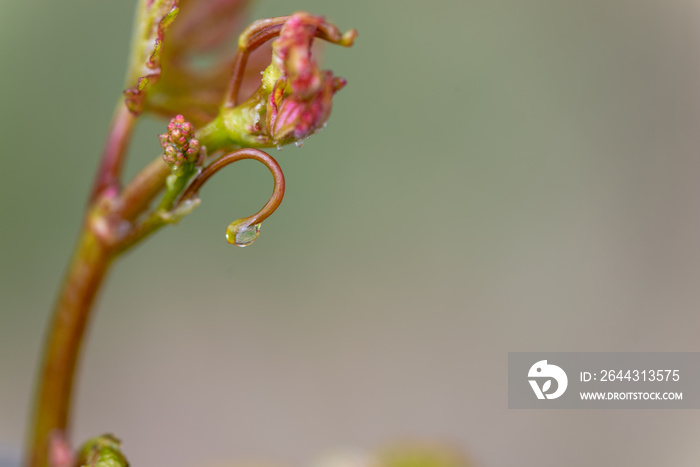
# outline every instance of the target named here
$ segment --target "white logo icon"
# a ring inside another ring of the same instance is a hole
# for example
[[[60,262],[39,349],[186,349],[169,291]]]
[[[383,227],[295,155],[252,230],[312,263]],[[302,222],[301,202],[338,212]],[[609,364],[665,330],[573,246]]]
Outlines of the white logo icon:
[[[528,379],[529,382],[538,399],[555,399],[561,396],[566,390],[568,383],[568,379],[566,373],[558,366],[547,363],[547,360],[542,360],[535,363],[530,369],[528,373],[528,378],[546,379],[541,387],[536,379]],[[548,393],[551,387],[552,380],[555,380],[557,384],[556,390],[552,393]]]

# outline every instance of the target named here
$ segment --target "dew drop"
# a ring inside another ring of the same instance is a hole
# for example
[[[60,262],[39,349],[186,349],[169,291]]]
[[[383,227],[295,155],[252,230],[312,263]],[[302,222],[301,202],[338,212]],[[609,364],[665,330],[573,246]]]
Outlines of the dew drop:
[[[295,143],[296,147],[301,148],[303,145],[303,141],[299,140],[300,141],[295,141]]]
[[[241,247],[245,247],[253,243],[258,238],[260,230],[261,224],[255,224],[251,225],[245,223],[241,220],[236,220],[227,227],[226,234],[227,241],[231,244]]]

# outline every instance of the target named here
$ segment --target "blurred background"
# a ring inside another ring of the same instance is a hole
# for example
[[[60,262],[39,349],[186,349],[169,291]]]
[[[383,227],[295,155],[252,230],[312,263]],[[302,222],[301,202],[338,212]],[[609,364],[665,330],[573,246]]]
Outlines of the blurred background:
[[[458,447],[475,466],[654,465],[695,466],[700,462],[700,413],[696,411],[520,411],[507,409],[507,351],[700,351],[700,1],[547,0],[385,1],[259,0],[250,18],[275,16],[302,9],[329,17],[342,29],[357,28],[360,34],[354,48],[325,47],[323,64],[350,82],[336,97],[329,127],[302,146],[274,153],[286,172],[288,191],[281,209],[264,224],[259,240],[248,249],[231,248],[223,238],[227,223],[258,210],[273,186],[266,169],[251,161],[225,171],[202,192],[203,205],[175,227],[166,229],[117,262],[100,297],[81,364],[75,402],[74,441],[111,431],[121,438],[132,464],[183,467],[238,465],[308,466],[334,452],[367,452],[397,442],[439,442]],[[78,233],[85,200],[115,102],[121,92],[135,1],[80,0],[19,2],[0,0],[0,134],[3,148],[0,196],[0,465],[18,465],[42,338],[55,294]],[[126,171],[131,175],[160,152],[156,136],[166,124],[152,120],[140,124]]]

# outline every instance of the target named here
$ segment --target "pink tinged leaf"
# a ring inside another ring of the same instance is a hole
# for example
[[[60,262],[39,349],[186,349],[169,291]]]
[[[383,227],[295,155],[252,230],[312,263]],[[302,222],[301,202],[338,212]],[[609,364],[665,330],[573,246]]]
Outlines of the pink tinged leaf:
[[[141,110],[167,117],[181,113],[198,128],[216,118],[230,80],[230,74],[238,43],[233,36],[244,27],[245,13],[251,0],[178,0],[177,19],[167,29],[159,56],[159,76],[151,78],[146,97],[142,99]],[[256,53],[250,57],[240,90],[242,95],[249,96],[258,87],[261,71],[265,68],[269,55],[269,44],[268,53],[260,55]],[[195,59],[204,53],[209,53],[206,67]]]
[[[130,111],[137,114],[142,111],[149,91],[161,76],[161,58],[165,33],[176,17],[179,11],[178,0],[146,0],[139,8],[139,12],[136,22],[136,29],[132,45],[130,67],[127,82],[127,88],[124,92],[126,97],[125,102]]]
[[[177,22],[172,27],[168,35],[168,47],[172,46],[181,53],[186,55],[192,52],[199,52],[208,51],[225,43],[239,30],[245,26],[243,22],[245,10],[250,2],[246,0],[180,0],[180,13]],[[235,43],[235,39],[227,42]]]

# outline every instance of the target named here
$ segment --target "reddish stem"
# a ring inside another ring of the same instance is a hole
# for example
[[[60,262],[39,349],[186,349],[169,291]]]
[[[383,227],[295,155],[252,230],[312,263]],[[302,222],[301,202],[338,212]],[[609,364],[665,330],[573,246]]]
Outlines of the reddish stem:
[[[189,199],[193,199],[197,197],[200,189],[213,175],[226,166],[238,161],[248,159],[256,160],[264,164],[270,171],[273,176],[274,182],[273,193],[263,208],[254,215],[244,218],[251,224],[257,224],[262,222],[274,212],[281,203],[284,196],[285,188],[285,179],[281,168],[275,159],[264,151],[252,148],[244,148],[224,155],[205,168],[192,182],[187,188],[177,203],[176,207]]]
[[[162,157],[158,157],[138,173],[128,185],[123,190],[117,202],[114,214],[119,218],[132,222],[149,207],[153,200],[165,187],[166,180],[170,172],[169,166],[164,162]]]
[[[48,462],[48,448],[52,433],[65,432],[68,425],[70,411],[72,386],[77,361],[90,310],[112,258],[111,252],[90,229],[86,228],[78,245],[55,308],[44,351],[44,361],[40,378],[34,416],[34,430],[31,436],[26,463],[27,467],[45,467]]]
[[[99,208],[101,196],[108,190],[119,190],[124,157],[137,119],[120,100],[115,111],[89,202],[85,226],[57,302],[47,337],[42,370],[35,402],[33,431],[30,436],[26,462],[27,467],[45,467],[48,463],[48,448],[52,433],[66,433],[68,426],[75,369],[90,311],[101,284],[115,253],[114,248],[110,246],[111,239],[103,236],[112,234],[107,213]],[[102,231],[91,228],[102,225]]]
[[[235,57],[233,67],[231,78],[228,88],[225,95],[224,108],[234,108],[238,103],[238,93],[243,80],[244,73],[248,57],[253,51],[270,39],[279,35],[283,25],[289,18],[289,16],[273,18],[258,21],[249,26],[241,35],[239,39],[238,51]]]
[[[103,149],[100,165],[98,169],[91,195],[89,201],[93,202],[108,188],[119,188],[122,169],[125,156],[131,136],[137,117],[129,111],[124,102],[120,100],[117,105],[110,128],[108,136]]]

